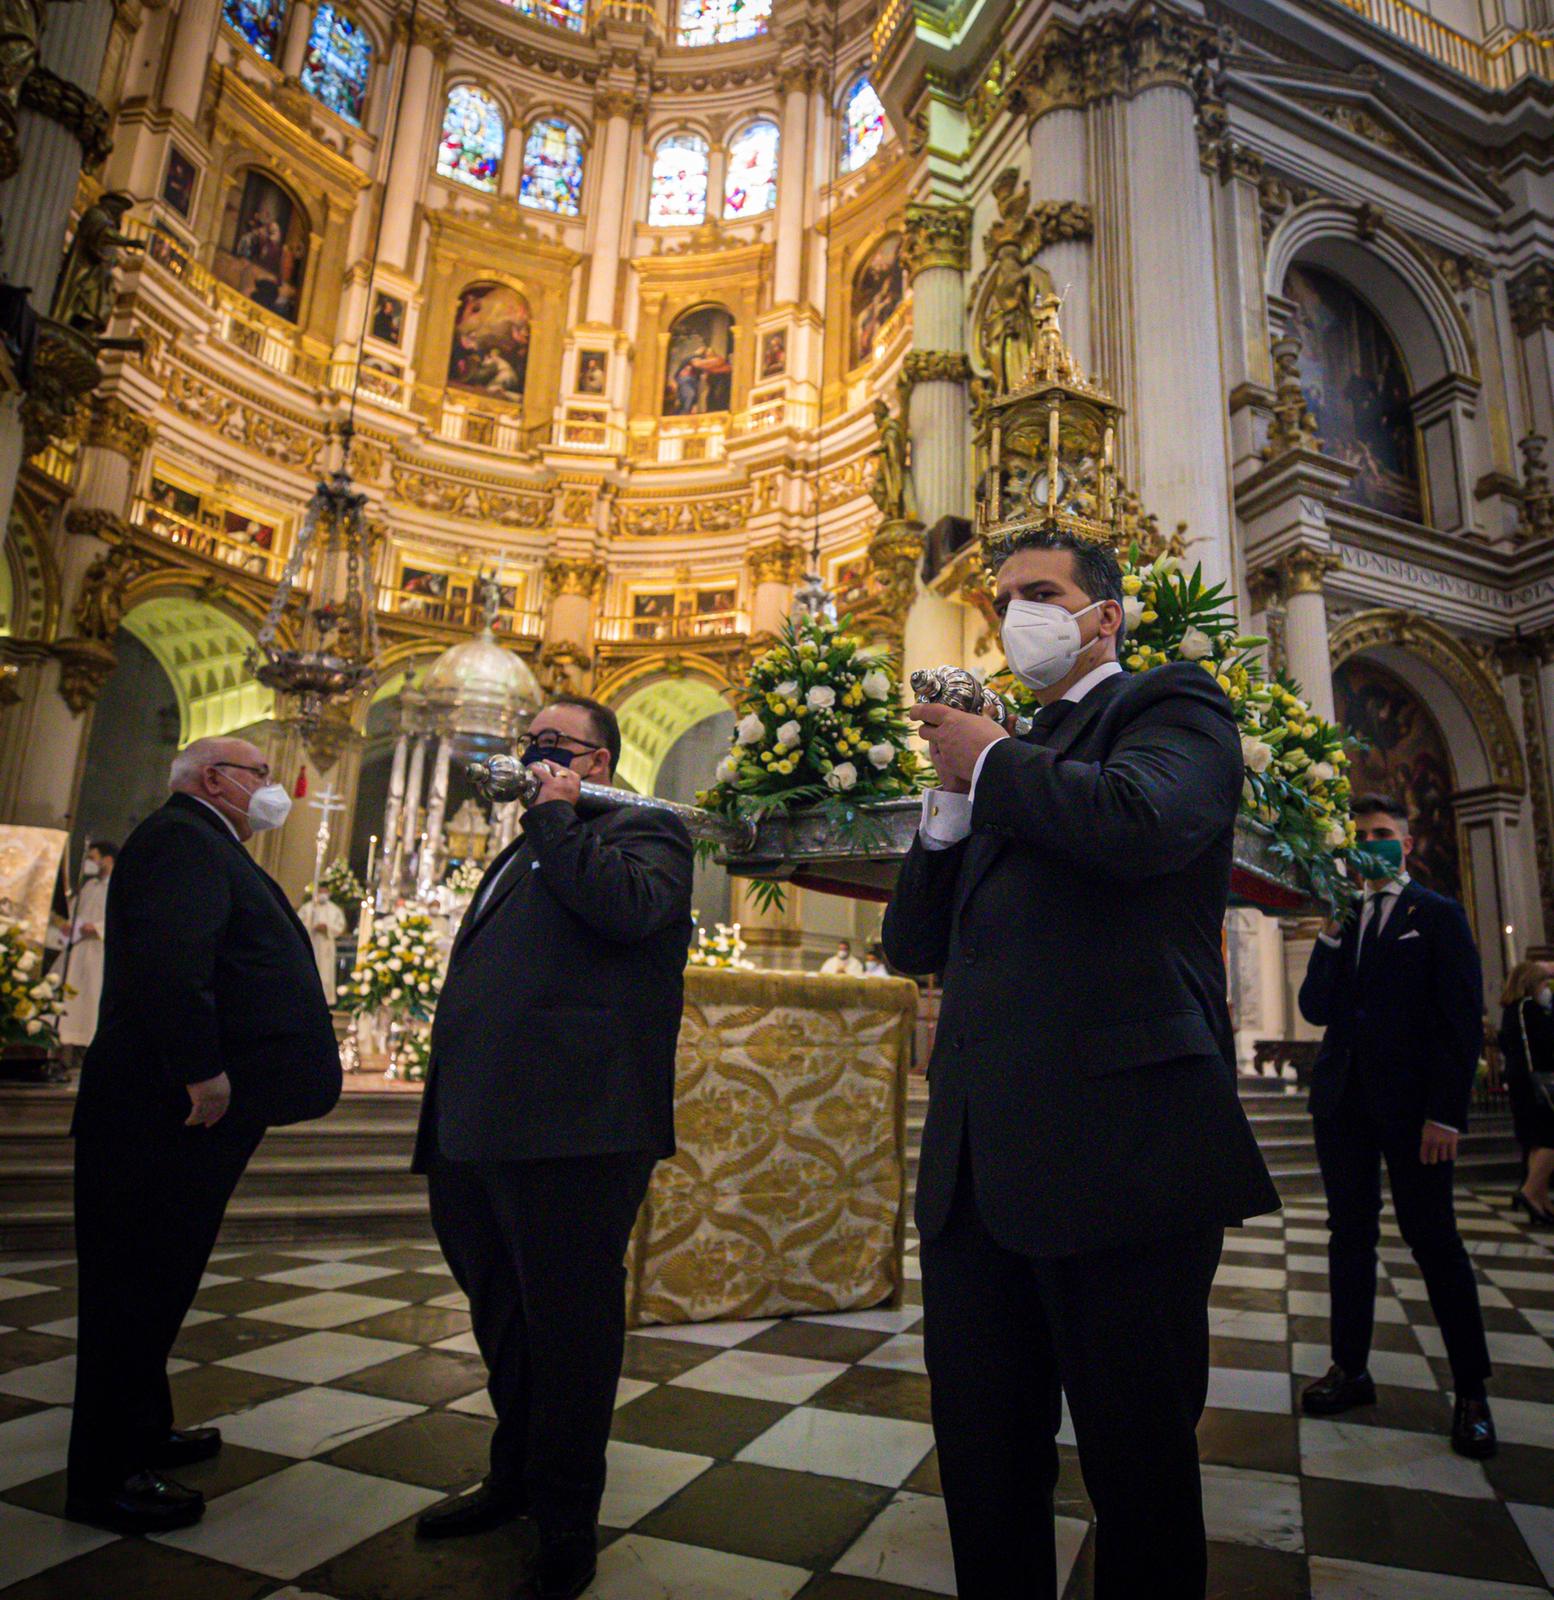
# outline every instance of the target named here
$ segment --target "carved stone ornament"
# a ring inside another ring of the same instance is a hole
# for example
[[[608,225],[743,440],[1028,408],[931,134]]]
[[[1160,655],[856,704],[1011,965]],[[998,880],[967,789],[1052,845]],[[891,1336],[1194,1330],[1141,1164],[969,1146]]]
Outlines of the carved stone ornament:
[[[898,640],[917,592],[917,576],[925,549],[925,536],[922,524],[911,520],[885,520],[868,546],[867,559],[874,581],[871,609],[889,620],[891,636]]]
[[[908,461],[909,443],[902,421],[892,415],[884,400],[876,400],[873,411],[880,441],[874,453],[875,472],[869,492],[887,523],[916,519],[915,493]]]
[[[1324,588],[1326,575],[1343,567],[1342,559],[1336,554],[1300,546],[1286,552],[1275,563],[1285,597],[1308,593],[1321,593]]]
[[[591,601],[597,599],[602,592],[606,571],[603,563],[583,559],[558,557],[547,561],[543,570],[544,589],[547,599],[552,600],[565,595],[576,595]]]
[[[96,640],[76,637],[54,642],[51,648],[60,665],[59,693],[71,712],[78,716],[84,714],[97,700],[107,679],[116,666],[116,655],[111,646]]]
[[[73,612],[78,638],[110,646],[125,611],[125,593],[130,583],[150,566],[147,557],[127,541],[110,545],[97,556],[87,570]]]
[[[16,114],[24,83],[37,66],[44,15],[43,0],[0,0],[0,182],[15,175],[19,165]]]
[[[571,641],[561,640],[544,647],[539,656],[537,676],[543,689],[552,695],[579,691],[583,688],[587,673],[592,669],[592,659],[585,650]]]
[[[1544,455],[1547,439],[1535,433],[1524,436],[1518,444],[1523,457],[1522,490],[1515,536],[1518,543],[1554,539],[1554,496]]]
[[[155,425],[151,420],[133,411],[119,397],[97,397],[93,403],[84,441],[89,446],[108,449],[125,457],[137,469],[155,435]]]
[[[929,382],[945,382],[968,383],[974,375],[969,359],[964,353],[947,351],[914,351],[906,353],[898,378],[898,389],[905,401],[918,384]]]
[[[961,205],[943,206],[908,203],[905,210],[903,256],[909,278],[913,279],[925,269],[942,268],[963,272],[969,267],[972,213],[969,207]]]
[[[774,540],[751,549],[746,556],[746,564],[754,586],[770,583],[795,584],[803,574],[805,555],[799,546],[780,540]]]
[[[1275,399],[1265,458],[1272,459],[1292,451],[1320,449],[1320,441],[1301,385],[1298,366],[1302,343],[1295,334],[1286,334],[1273,342],[1271,349],[1275,371]]]
[[[93,341],[79,330],[67,327],[47,318],[40,318],[31,384],[20,409],[26,455],[36,455],[52,442],[64,438],[73,425],[80,404],[100,383],[102,376]]]
[[[1518,335],[1525,339],[1537,331],[1554,327],[1554,263],[1545,260],[1536,262],[1519,274],[1509,285],[1508,293],[1513,324]]]
[[[110,118],[104,107],[86,91],[39,64],[33,68],[21,85],[20,104],[65,127],[81,145],[83,170],[92,171],[103,164],[113,147]]]

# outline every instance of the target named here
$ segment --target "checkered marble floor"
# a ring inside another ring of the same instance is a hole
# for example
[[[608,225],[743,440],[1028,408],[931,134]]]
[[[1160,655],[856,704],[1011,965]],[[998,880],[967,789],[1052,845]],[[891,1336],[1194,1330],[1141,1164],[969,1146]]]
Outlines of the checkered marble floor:
[[[0,1594],[7,1600],[510,1600],[532,1537],[524,1525],[448,1546],[417,1546],[414,1516],[481,1476],[491,1420],[464,1302],[434,1249],[409,1246],[230,1250],[218,1253],[175,1350],[172,1382],[181,1423],[218,1422],[228,1441],[219,1461],[183,1473],[211,1502],[199,1527],[156,1540],[122,1540],[60,1519],[75,1329],[72,1263],[38,1258],[0,1260]],[[1485,1466],[1449,1452],[1449,1377],[1418,1273],[1388,1213],[1373,1369],[1381,1402],[1335,1422],[1300,1419],[1294,1401],[1301,1383],[1327,1366],[1328,1307],[1322,1209],[1299,1202],[1230,1236],[1212,1297],[1213,1375],[1201,1436],[1213,1595],[1259,1600],[1509,1600],[1548,1595],[1554,1579],[1554,1237],[1519,1228],[1496,1195],[1462,1195],[1459,1211],[1479,1276],[1497,1373],[1492,1389],[1503,1449]],[[822,1318],[664,1329],[631,1335],[617,1406],[596,1598],[606,1600],[905,1600],[955,1592],[929,1419],[915,1254],[904,1308]],[[1090,1510],[1066,1423],[1057,1548],[1068,1600],[1090,1594]]]

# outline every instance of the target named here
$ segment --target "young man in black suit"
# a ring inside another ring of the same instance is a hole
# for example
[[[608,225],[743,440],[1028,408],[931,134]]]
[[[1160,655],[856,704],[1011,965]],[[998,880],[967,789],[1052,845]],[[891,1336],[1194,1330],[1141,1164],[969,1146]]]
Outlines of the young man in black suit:
[[[241,847],[257,830],[281,823],[291,803],[257,747],[240,739],[201,739],[178,754],[172,766],[169,801],[136,828],[118,856],[107,901],[103,997],[98,1030],[85,1058],[73,1126],[79,1321],[75,1402],[68,1462],[67,1515],[130,1534],[166,1531],[199,1520],[204,1498],[161,1472],[208,1458],[222,1446],[216,1429],[175,1430],[165,1362],[205,1270],[229,1196],[268,1126],[320,1117],[335,1105],[342,1084],[338,1048],[307,934],[281,889]]]
[[[1314,1416],[1332,1416],[1377,1399],[1367,1367],[1373,1327],[1383,1158],[1388,1169],[1399,1228],[1421,1270],[1452,1369],[1456,1396],[1451,1444],[1458,1453],[1481,1459],[1495,1453],[1496,1437],[1485,1386],[1491,1370],[1474,1272],[1456,1227],[1453,1199],[1454,1165],[1483,1039],[1483,991],[1479,959],[1462,906],[1411,881],[1405,866],[1413,845],[1406,806],[1388,796],[1370,795],[1351,805],[1358,838],[1376,864],[1375,876],[1365,878],[1363,906],[1344,928],[1331,921],[1318,938],[1298,1000],[1303,1016],[1326,1031],[1314,1070],[1310,1107],[1329,1210],[1332,1367],[1302,1395],[1303,1410]]]
[[[1125,621],[1121,573],[1110,551],[1060,533],[1030,532],[1001,563],[996,595],[1008,662],[1043,704],[1029,737],[1014,738],[988,719],[934,705],[914,709],[939,777],[883,924],[884,950],[898,971],[944,973],[916,1203],[934,1427],[961,1600],[1028,1600],[1055,1595],[1053,1505],[1062,1391],[1066,1391],[1097,1528],[1097,1600],[1203,1596],[1206,1554],[1195,1430],[1206,1397],[1209,1365],[1207,1303],[1226,1227],[1279,1204],[1237,1097],[1221,940],[1243,766],[1232,710],[1212,674],[1185,662],[1127,676],[1116,659]]]
[[[487,1480],[478,1489],[423,1515],[418,1528],[428,1538],[479,1532],[528,1512],[542,1537],[534,1590],[544,1600],[580,1595],[594,1575],[606,1448],[624,1346],[624,1254],[655,1163],[674,1153],[674,1063],[690,934],[693,850],[686,828],[672,815],[627,807],[584,819],[575,808],[581,781],[608,783],[621,753],[619,728],[610,709],[582,697],[559,697],[533,718],[523,755],[545,778],[517,839],[494,860],[472,901],[454,947],[438,1006],[414,1169],[427,1173],[433,1225],[456,1279],[467,1295],[497,1419]]]

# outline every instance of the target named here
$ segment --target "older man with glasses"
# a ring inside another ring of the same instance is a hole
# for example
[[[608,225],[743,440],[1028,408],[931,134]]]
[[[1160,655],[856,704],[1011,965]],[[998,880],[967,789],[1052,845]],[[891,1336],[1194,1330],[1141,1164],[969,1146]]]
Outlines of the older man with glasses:
[[[240,739],[206,738],[188,745],[172,762],[169,800],[135,829],[120,852],[107,898],[103,992],[99,1028],[85,1059],[73,1128],[79,1325],[75,1401],[67,1473],[67,1515],[124,1533],[162,1533],[200,1519],[204,1497],[164,1473],[216,1456],[222,1441],[214,1427],[176,1430],[165,1363],[203,1274],[230,1195],[268,1126],[316,1118],[333,1108],[342,1086],[338,1048],[307,934],[280,888],[241,847],[255,832],[282,824],[291,804],[257,747]]]
[[[620,734],[614,713],[594,700],[565,695],[534,716],[522,756],[544,779],[517,840],[493,860],[460,928],[437,1010],[414,1168],[427,1174],[433,1224],[454,1276],[467,1295],[497,1421],[485,1483],[421,1517],[418,1530],[427,1539],[477,1533],[528,1513],[539,1524],[540,1548],[531,1592],[544,1600],[579,1596],[594,1576],[606,1449],[624,1346],[624,1255],[655,1162],[674,1153],[674,1063],[691,921],[693,846],[683,824],[671,815],[623,808],[585,819],[576,808],[582,782],[608,783],[620,755]]]

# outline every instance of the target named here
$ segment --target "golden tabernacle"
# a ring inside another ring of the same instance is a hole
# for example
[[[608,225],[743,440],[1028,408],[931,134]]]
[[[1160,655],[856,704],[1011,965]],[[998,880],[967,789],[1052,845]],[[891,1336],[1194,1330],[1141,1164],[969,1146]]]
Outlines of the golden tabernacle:
[[[686,973],[686,1003],[677,1056],[676,1116],[679,1154],[658,1166],[633,1236],[628,1263],[629,1320],[635,1325],[852,1310],[900,1300],[903,1271],[906,1082],[917,1006],[917,987],[908,980],[693,968]]]

